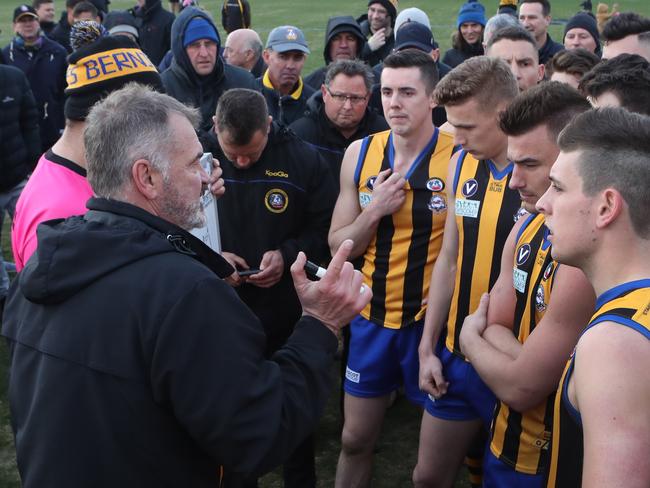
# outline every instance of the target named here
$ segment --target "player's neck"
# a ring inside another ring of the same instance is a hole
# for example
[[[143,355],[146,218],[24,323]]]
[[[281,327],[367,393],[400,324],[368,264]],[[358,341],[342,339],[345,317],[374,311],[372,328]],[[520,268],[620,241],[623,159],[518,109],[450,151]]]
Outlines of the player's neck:
[[[505,145],[496,153],[497,154],[490,159],[494,164],[499,171],[501,171],[507,167],[510,163],[507,157],[507,145]]]
[[[59,156],[69,160],[86,169],[85,148],[83,142],[83,132],[85,127],[85,123],[76,122],[71,125],[67,123],[62,135],[52,147],[52,151]]]
[[[401,174],[408,170],[415,159],[420,155],[432,138],[435,128],[432,123],[426,124],[417,131],[405,137],[393,133],[393,146],[395,150],[394,169]]]
[[[597,296],[620,284],[641,279],[650,279],[650,261],[648,257],[650,253],[650,241],[641,239],[635,236],[628,236],[614,235],[610,232],[610,242],[603,243],[585,265],[583,269],[587,277],[594,287]]]

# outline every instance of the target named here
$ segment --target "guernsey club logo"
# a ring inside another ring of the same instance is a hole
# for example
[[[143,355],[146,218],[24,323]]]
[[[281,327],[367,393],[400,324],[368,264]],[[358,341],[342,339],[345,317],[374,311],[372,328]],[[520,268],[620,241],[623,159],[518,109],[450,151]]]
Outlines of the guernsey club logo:
[[[464,197],[468,198],[473,196],[477,192],[478,188],[478,182],[474,179],[473,178],[467,180],[463,183],[461,191]]]
[[[441,179],[437,178],[430,178],[426,183],[426,188],[430,191],[434,192],[438,192],[443,190],[445,186],[444,182]]]
[[[278,189],[272,189],[267,192],[265,196],[265,202],[266,208],[270,211],[274,213],[281,213],[285,211],[288,205],[289,198],[285,191]]]
[[[374,184],[377,177],[376,175],[374,176],[372,176],[367,179],[365,185],[368,190],[372,191],[374,188]]]
[[[543,280],[545,281],[549,279],[549,278],[553,272],[554,268],[554,263],[552,262],[548,264],[543,274]]]
[[[434,213],[440,213],[444,212],[447,208],[447,204],[445,200],[442,196],[438,195],[433,195],[428,204],[428,208]]]
[[[531,253],[531,248],[529,244],[525,243],[518,248],[516,255],[516,264],[519,266],[523,265],[528,259]]]

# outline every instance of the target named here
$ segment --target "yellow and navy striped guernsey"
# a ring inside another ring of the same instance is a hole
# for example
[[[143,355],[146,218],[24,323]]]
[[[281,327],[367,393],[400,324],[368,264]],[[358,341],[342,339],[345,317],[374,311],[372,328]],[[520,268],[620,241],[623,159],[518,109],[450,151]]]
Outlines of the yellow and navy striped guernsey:
[[[555,275],[559,265],[551,256],[551,245],[547,238],[548,232],[543,214],[533,214],[528,216],[518,232],[515,249],[513,275],[513,284],[516,294],[516,302],[513,332],[519,341],[523,344],[543,317],[549,301]],[[553,393],[539,405],[523,413],[510,409],[503,401],[497,404],[492,423],[490,448],[496,457],[519,472],[527,474],[539,474],[544,472],[548,464],[552,424]]]
[[[447,170],[453,147],[453,138],[436,129],[431,139],[404,176],[406,180],[406,200],[398,211],[381,219],[375,235],[370,242],[364,255],[362,270],[365,283],[372,288],[373,298],[361,313],[364,318],[387,328],[398,329],[423,318],[427,309],[421,302],[427,295],[432,269],[441,247],[447,204],[445,190]],[[354,176],[361,208],[365,208],[371,201],[374,181],[379,172],[394,167],[394,149],[391,131],[384,131],[367,137],[363,139]]]
[[[513,225],[516,221],[515,217],[520,207],[520,198],[518,192],[508,187],[513,167],[512,163],[499,172],[493,162],[476,159],[464,151],[459,156],[454,178],[453,186],[455,197],[455,211],[459,240],[455,286],[451,303],[447,325],[446,348],[463,358],[459,343],[460,332],[465,317],[477,308],[481,295],[491,289],[499,275],[502,250]]]
[[[568,384],[574,367],[575,351],[567,363],[555,397],[551,460],[547,483],[548,488],[581,486],[584,448],[582,425],[580,413],[571,405],[567,392]],[[596,310],[583,334],[592,327],[603,322],[613,322],[636,330],[650,341],[650,279],[643,279],[621,284],[600,295],[596,303]]]

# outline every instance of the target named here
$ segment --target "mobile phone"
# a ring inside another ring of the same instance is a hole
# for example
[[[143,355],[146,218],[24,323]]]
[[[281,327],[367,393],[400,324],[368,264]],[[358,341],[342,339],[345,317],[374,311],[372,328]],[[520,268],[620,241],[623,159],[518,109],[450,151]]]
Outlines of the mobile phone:
[[[258,269],[248,269],[246,270],[238,270],[237,272],[240,277],[245,277],[253,275],[258,273],[262,270]]]

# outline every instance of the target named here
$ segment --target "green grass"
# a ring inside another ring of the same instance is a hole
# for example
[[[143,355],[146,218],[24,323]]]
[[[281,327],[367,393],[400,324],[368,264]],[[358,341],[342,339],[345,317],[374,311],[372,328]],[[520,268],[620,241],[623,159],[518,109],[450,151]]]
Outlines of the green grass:
[[[331,0],[324,2],[313,0],[250,0],[252,7],[253,26],[265,40],[272,27],[284,24],[294,24],[303,29],[310,45],[313,54],[307,60],[304,72],[308,73],[323,64],[322,56],[325,24],[329,16],[351,14],[355,17],[364,12],[366,1]],[[416,460],[420,413],[401,398],[388,412],[376,455],[373,486],[377,488],[392,488],[410,485],[411,472]],[[318,429],[317,440],[317,471],[320,487],[333,487],[334,474],[340,445],[340,420],[338,412],[338,397],[333,395]],[[15,457],[6,396],[7,352],[4,341],[0,341],[0,486],[4,488],[18,487],[20,484],[15,466]],[[429,14],[434,35],[443,52],[450,47],[450,41],[458,9],[464,0],[451,0],[421,1],[401,0],[400,8],[418,6]],[[579,0],[553,1],[553,15],[557,22],[552,25],[550,31],[555,40],[561,40],[563,30],[562,19],[567,19],[578,10]],[[12,35],[11,20],[13,10],[20,1],[0,0],[0,46],[6,46]],[[633,10],[650,16],[650,3],[646,0],[619,0],[620,11]],[[280,475],[276,472],[268,475],[261,482],[262,487],[281,487]],[[201,3],[219,20],[218,8],[222,4],[216,0],[208,0]],[[6,222],[2,234],[2,246],[7,257],[9,248],[9,228]],[[127,0],[112,0],[111,9],[125,9],[136,3]],[[483,1],[489,16],[496,12],[498,0]],[[57,12],[63,10],[64,0],[55,0]],[[462,487],[470,486],[463,480],[456,485]]]

